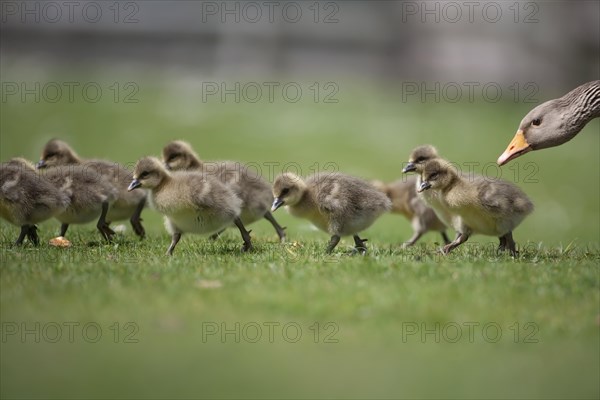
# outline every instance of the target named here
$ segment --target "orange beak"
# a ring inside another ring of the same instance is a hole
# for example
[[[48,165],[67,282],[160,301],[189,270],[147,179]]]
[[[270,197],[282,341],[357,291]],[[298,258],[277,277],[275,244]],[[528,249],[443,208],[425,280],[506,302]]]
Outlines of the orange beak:
[[[526,139],[525,139],[523,130],[518,130],[512,141],[510,143],[504,153],[498,158],[497,163],[501,166],[505,164],[511,160],[520,156],[532,150],[532,149]]]

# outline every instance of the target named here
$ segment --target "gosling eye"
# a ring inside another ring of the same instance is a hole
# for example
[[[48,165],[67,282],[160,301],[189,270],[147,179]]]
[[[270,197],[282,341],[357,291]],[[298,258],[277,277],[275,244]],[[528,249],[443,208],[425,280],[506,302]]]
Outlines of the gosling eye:
[[[56,157],[56,153],[49,153],[45,155],[46,156],[42,158],[47,159],[48,159]]]
[[[539,126],[541,123],[541,119],[539,118],[537,118],[533,120],[532,123],[533,126]]]
[[[429,178],[429,180],[434,180],[438,177],[439,173],[435,172],[436,173],[431,174]]]
[[[415,160],[415,163],[420,163],[424,161],[425,159],[425,157],[421,156],[419,157]]]
[[[139,179],[143,179],[148,177],[149,173],[148,171],[144,171],[139,175]]]
[[[181,155],[178,153],[174,153],[172,154],[168,157],[168,161],[171,161],[179,157]]]
[[[280,194],[280,197],[283,196],[287,195],[289,192],[289,188],[286,188],[282,189],[282,190]]]

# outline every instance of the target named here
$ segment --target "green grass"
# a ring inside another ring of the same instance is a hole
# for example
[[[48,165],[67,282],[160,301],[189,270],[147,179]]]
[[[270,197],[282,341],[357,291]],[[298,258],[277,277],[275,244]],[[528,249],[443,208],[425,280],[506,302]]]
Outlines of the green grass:
[[[595,120],[573,141],[559,148],[535,152],[500,170],[509,181],[519,171],[517,183],[530,195],[537,209],[514,233],[523,253],[517,261],[494,252],[497,239],[476,236],[448,258],[437,253],[438,234],[428,234],[417,247],[403,251],[398,244],[410,237],[410,223],[397,216],[384,216],[365,234],[371,252],[365,257],[347,255],[352,242],[345,239],[333,257],[322,254],[328,237],[280,210],[275,215],[288,229],[290,244],[280,245],[267,221],[252,224],[255,252],[240,254],[241,240],[233,229],[215,243],[202,236],[184,235],[172,259],[163,255],[170,241],[159,216],[149,209],[142,214],[150,237],[140,243],[129,229],[111,245],[103,244],[93,225],[69,228],[73,249],[10,247],[18,229],[0,221],[0,307],[3,336],[0,355],[0,395],[4,398],[33,397],[176,397],[535,398],[598,398],[600,300],[599,121]],[[409,104],[375,90],[355,90],[340,84],[339,103],[202,103],[198,94],[140,85],[139,104],[89,103],[2,103],[0,118],[0,159],[20,155],[36,160],[45,141],[54,135],[69,140],[82,156],[110,158],[129,165],[142,155],[157,154],[166,142],[177,137],[190,141],[205,159],[235,159],[259,164],[269,179],[268,164],[278,173],[287,162],[297,163],[304,173],[332,162],[342,171],[370,178],[395,179],[412,146],[432,142],[450,160],[490,165],[504,149],[530,104]],[[98,343],[87,342],[80,329],[92,321],[103,329]],[[230,330],[240,323],[240,343],[231,335],[202,335],[224,323]],[[7,334],[12,327],[33,326],[40,322],[40,344],[33,335]],[[50,220],[39,227],[44,244],[57,233],[58,223]],[[288,322],[303,329],[298,341],[292,344],[294,325],[284,338],[281,328]],[[62,339],[50,344],[54,334],[52,322],[62,325]],[[79,323],[70,342],[65,323]],[[256,324],[263,330],[258,342],[252,344]],[[123,342],[135,325],[134,343]],[[266,324],[275,323],[272,343]],[[456,325],[463,335],[454,343]],[[469,336],[468,324],[473,322],[473,341]],[[503,331],[494,343],[495,327]],[[422,327],[434,332],[421,337]],[[523,180],[533,170],[535,179]]]

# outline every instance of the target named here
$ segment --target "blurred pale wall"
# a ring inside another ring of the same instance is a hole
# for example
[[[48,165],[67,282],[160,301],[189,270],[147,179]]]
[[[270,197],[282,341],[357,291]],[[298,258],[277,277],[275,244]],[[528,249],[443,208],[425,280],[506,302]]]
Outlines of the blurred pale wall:
[[[84,66],[96,68],[137,68],[176,77],[181,71],[201,77],[229,78],[242,76],[293,77],[333,76],[337,79],[423,81],[496,82],[507,86],[511,82],[536,82],[542,91],[549,87],[552,94],[563,92],[584,81],[598,79],[600,67],[600,1],[504,1],[396,2],[392,1],[314,2],[239,2],[145,1],[123,2],[79,1],[70,6],[63,2],[5,1],[1,3],[1,66],[4,74],[17,73],[24,66]]]

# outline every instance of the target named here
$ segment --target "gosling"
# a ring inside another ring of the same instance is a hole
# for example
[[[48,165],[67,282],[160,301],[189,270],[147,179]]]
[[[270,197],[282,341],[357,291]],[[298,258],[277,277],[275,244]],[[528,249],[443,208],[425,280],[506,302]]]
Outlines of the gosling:
[[[361,239],[358,234],[372,225],[377,218],[391,209],[391,202],[388,198],[369,183],[361,179],[339,173],[317,173],[304,180],[293,173],[284,173],[276,178],[273,187],[274,201],[272,207],[272,212],[285,205],[289,212],[296,217],[308,219],[318,228],[329,233],[331,237],[325,252],[331,253],[339,242],[341,237],[352,235],[355,243],[355,249],[362,254],[366,253],[366,239]]]
[[[413,149],[410,155],[408,163],[404,167],[402,171],[403,173],[414,172],[418,173],[415,182],[415,188],[418,195],[427,205],[431,207],[438,218],[446,227],[453,227],[452,217],[451,213],[444,207],[444,203],[441,201],[437,192],[433,191],[424,192],[419,190],[422,182],[421,177],[425,163],[431,160],[442,160],[438,154],[437,149],[431,145],[423,145]]]
[[[407,247],[414,245],[426,232],[435,231],[440,233],[445,244],[451,243],[446,233],[446,226],[436,215],[433,209],[429,207],[423,199],[418,196],[416,188],[417,177],[413,176],[406,179],[400,179],[387,184],[380,181],[375,181],[371,182],[376,188],[388,196],[392,203],[391,213],[400,214],[410,221],[413,229],[413,236],[402,246]]]
[[[38,176],[54,185],[54,187],[68,196],[70,201],[69,206],[62,212],[54,217],[61,222],[60,237],[65,237],[70,224],[85,224],[97,219],[96,227],[105,240],[110,243],[115,232],[111,229],[106,219],[110,206],[118,199],[119,191],[110,182],[96,172],[81,165],[70,165],[50,168],[39,171]]]
[[[187,171],[181,171],[170,173],[156,157],[144,157],[137,162],[134,170],[133,179],[128,188],[129,192],[139,187],[149,189],[149,202],[152,207],[165,216],[165,227],[173,238],[166,254],[171,256],[183,233],[188,232],[192,233],[209,234],[218,232],[233,223],[239,228],[244,244],[241,251],[249,251],[252,247],[250,236],[239,217],[241,212],[241,201],[232,190],[213,177],[199,172]]]
[[[54,217],[66,210],[70,203],[70,199],[64,191],[59,190],[49,182],[41,178],[35,173],[34,166],[26,160],[16,158],[0,165],[0,217],[21,228],[20,233],[14,245],[18,246],[22,244],[26,236],[33,245],[39,245],[39,237],[37,233],[37,224]]]
[[[164,147],[162,153],[164,163],[169,170],[198,170],[212,175],[233,190],[242,201],[242,206],[240,218],[244,225],[248,225],[263,218],[269,221],[274,228],[281,242],[285,241],[285,228],[281,227],[270,212],[270,207],[273,201],[271,190],[271,185],[260,176],[251,172],[239,162],[221,161],[207,163],[203,162],[188,143],[183,141],[172,141]],[[217,238],[218,233],[211,237]]]
[[[116,200],[112,204],[106,216],[107,224],[116,221],[124,220],[129,218],[132,227],[136,235],[143,239],[145,235],[145,230],[142,224],[141,214],[146,202],[146,195],[144,191],[128,192],[127,188],[132,178],[132,174],[129,170],[117,163],[104,160],[83,160],[77,154],[66,142],[56,139],[51,139],[45,146],[42,152],[41,159],[35,166],[39,169],[57,166],[80,165],[87,167],[100,174],[114,186],[119,191]]]
[[[423,166],[422,180],[419,191],[431,190],[437,193],[444,206],[454,215],[460,217],[453,219],[454,227],[457,232],[456,239],[443,247],[442,251],[445,255],[466,241],[473,234],[480,234],[499,237],[500,243],[498,251],[509,250],[512,255],[516,257],[518,253],[512,236],[512,232],[534,208],[533,204],[521,189],[509,182],[497,180],[491,180],[478,176],[471,180],[467,180],[459,175],[449,163],[439,160],[430,160]]]

